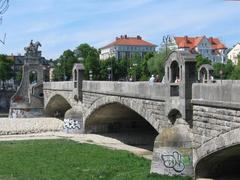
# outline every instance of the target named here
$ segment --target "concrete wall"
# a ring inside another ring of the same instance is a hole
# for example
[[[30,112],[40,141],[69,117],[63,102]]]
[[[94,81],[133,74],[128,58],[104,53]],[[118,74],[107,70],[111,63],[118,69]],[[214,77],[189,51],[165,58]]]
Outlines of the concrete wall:
[[[50,131],[59,131],[63,130],[63,121],[60,120],[55,118],[15,118],[17,119],[0,118],[0,135],[20,134],[35,133],[45,132]]]

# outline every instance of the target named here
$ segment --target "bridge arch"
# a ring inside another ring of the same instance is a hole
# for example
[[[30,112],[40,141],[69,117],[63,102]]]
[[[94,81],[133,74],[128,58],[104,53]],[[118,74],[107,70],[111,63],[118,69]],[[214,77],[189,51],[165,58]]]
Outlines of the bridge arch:
[[[227,179],[239,177],[240,175],[239,169],[240,163],[240,129],[236,129],[223,134],[222,134],[215,138],[205,143],[199,147],[196,151],[195,156],[196,154],[195,165],[195,171],[196,177],[203,178],[223,178]]]
[[[61,95],[57,94],[56,94],[49,98],[49,99],[45,107],[45,114],[48,116],[62,118],[63,120],[65,112],[72,107],[68,101]]]
[[[127,144],[144,147],[148,149],[152,150],[155,138],[158,134],[158,125],[152,121],[151,113],[143,108],[141,103],[136,103],[134,99],[128,98],[124,98],[112,96],[105,96],[94,102],[88,110],[85,116],[84,121],[85,133],[94,133],[103,135],[115,138]]]

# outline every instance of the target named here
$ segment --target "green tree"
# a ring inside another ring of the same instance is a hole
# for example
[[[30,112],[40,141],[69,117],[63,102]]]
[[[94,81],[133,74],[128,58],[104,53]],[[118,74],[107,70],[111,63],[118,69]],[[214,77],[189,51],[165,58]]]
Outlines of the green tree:
[[[57,81],[62,80],[70,80],[72,76],[72,71],[74,63],[77,63],[78,61],[78,60],[73,51],[69,50],[67,50],[63,52],[63,53],[58,59],[55,63],[53,74],[53,79]],[[65,74],[65,78],[64,76]]]
[[[141,71],[141,75],[140,80],[145,81],[149,79],[150,75],[150,73],[148,67],[148,60],[154,56],[154,53],[150,52],[152,53],[146,53],[143,59],[140,64]]]
[[[84,44],[80,44],[74,51],[75,55],[77,56],[75,57],[79,57],[77,58],[81,57],[85,60],[87,57],[90,51],[94,50],[92,49],[95,49],[86,43],[82,43]]]
[[[93,80],[98,80],[100,76],[99,73],[100,69],[99,54],[97,50],[98,49],[92,48],[93,49],[89,50],[88,54],[85,60],[84,59],[85,73],[85,78],[88,79],[89,79],[90,71],[92,71],[92,76]]]
[[[213,70],[214,68],[213,74],[214,78],[218,79],[222,78],[221,77],[220,71],[221,72],[223,73],[222,76],[223,79],[224,69],[224,64],[222,63],[214,63],[213,66]]]
[[[21,67],[20,70],[19,69],[16,73],[15,71],[15,77],[18,84],[20,84],[20,83],[22,79],[22,73],[23,69],[22,71],[23,67]]]
[[[158,74],[161,80],[165,73],[165,62],[167,59],[167,57],[166,52],[162,51],[154,53],[153,57],[151,57],[148,61],[148,69],[151,75],[152,74],[156,74],[154,75]]]
[[[198,70],[201,65],[206,64],[211,64],[211,61],[207,58],[203,57],[202,55],[198,54],[196,57],[196,70]]]
[[[232,78],[232,74],[235,69],[235,68],[231,60],[229,60],[228,59],[227,64],[219,63],[214,63],[213,66],[214,72],[213,74],[216,79],[221,79],[219,78],[226,79],[230,79]],[[222,75],[219,73],[222,72]]]
[[[7,58],[5,55],[0,55],[0,79],[3,83],[3,88],[5,88],[5,81],[10,79],[12,78],[14,74],[12,68],[14,62],[12,60],[8,59]]]
[[[224,79],[231,79],[232,74],[234,70],[234,65],[230,59],[229,61],[228,59],[227,64],[224,65]]]
[[[240,78],[240,63],[238,63],[234,68],[234,69],[231,75],[231,79],[235,80],[239,80]]]

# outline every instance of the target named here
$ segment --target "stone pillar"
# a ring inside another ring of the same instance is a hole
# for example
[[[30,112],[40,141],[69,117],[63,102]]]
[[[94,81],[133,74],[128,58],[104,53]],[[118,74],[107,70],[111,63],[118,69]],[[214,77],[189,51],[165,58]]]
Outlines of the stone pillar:
[[[78,63],[74,65],[72,73],[74,86],[73,93],[74,98],[73,96],[73,98],[78,101],[82,101],[82,84],[84,77],[84,68],[83,64]]]
[[[84,133],[84,127],[83,120],[83,116],[81,111],[79,111],[79,108],[73,108],[69,109],[65,114],[64,121],[64,132],[73,134]]]
[[[187,125],[183,124],[178,124],[170,128],[163,129],[160,134],[156,137],[154,147],[152,163],[151,168],[151,173],[157,173],[157,174],[173,176],[175,175],[186,176],[193,176],[194,174],[193,164],[192,145],[192,135],[191,131]]]

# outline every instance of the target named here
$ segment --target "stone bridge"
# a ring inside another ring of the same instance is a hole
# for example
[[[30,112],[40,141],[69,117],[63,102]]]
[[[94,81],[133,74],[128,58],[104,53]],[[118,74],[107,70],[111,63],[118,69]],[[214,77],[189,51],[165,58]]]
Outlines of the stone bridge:
[[[187,54],[183,54],[174,52],[169,57],[165,69],[165,83],[132,82],[88,81],[79,80],[78,75],[73,75],[73,81],[67,82],[50,82],[44,83],[44,104],[46,115],[52,116],[59,111],[64,118],[68,124],[65,128],[70,132],[89,133],[95,133],[116,138],[128,144],[143,147],[149,149],[153,149],[153,156],[151,172],[155,173],[171,175],[189,175],[198,178],[240,177],[238,169],[240,162],[240,128],[240,81],[221,81],[202,83],[196,83],[195,66],[194,58]],[[181,80],[177,85],[174,81],[177,74]],[[73,72],[78,73],[75,69]]]

